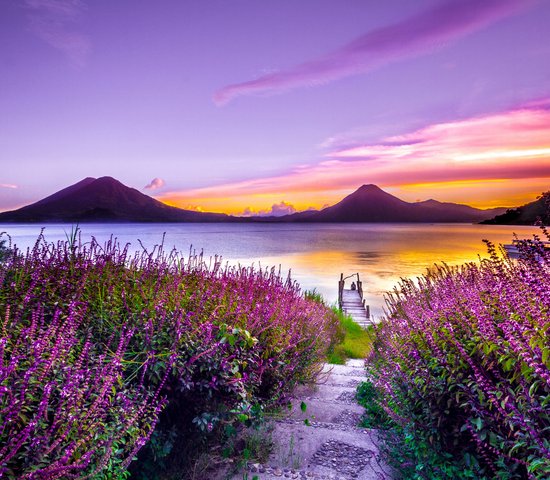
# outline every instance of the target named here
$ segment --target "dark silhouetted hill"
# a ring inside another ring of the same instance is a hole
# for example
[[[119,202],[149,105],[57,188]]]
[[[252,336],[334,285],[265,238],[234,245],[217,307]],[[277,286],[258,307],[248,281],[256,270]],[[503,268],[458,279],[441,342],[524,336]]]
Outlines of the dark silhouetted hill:
[[[224,214],[205,213],[186,210],[166,205],[144,194],[133,188],[128,187],[112,177],[102,177],[97,179],[93,178],[88,178],[55,193],[35,203],[13,211],[0,213],[0,222],[21,222],[30,223],[41,222],[45,223],[58,222],[62,223],[69,222],[73,223],[80,222],[210,222],[231,221],[235,219]]]
[[[503,214],[495,216],[494,218],[483,221],[484,224],[513,225],[534,225],[539,219],[545,225],[550,225],[550,191],[544,193],[535,201],[513,209],[509,209]]]
[[[375,185],[369,184],[361,187],[338,203],[317,212],[303,212],[280,218],[273,221],[326,222],[366,222],[381,223],[388,222],[449,223],[469,223],[478,222],[492,217],[497,214],[504,212],[505,208],[482,210],[463,205],[451,203],[444,203],[433,200],[414,203],[406,202],[384,191]]]

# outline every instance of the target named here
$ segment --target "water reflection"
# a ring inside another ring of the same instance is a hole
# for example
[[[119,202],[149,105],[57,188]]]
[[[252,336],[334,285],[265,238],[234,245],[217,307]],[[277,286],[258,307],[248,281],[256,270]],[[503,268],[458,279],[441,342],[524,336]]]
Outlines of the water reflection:
[[[339,231],[323,226],[319,227],[324,236],[324,241],[316,244],[309,250],[267,257],[262,261],[271,264],[282,265],[284,269],[291,268],[293,277],[305,288],[317,288],[330,302],[335,302],[337,295],[337,281],[341,273],[347,274],[359,272],[363,280],[366,299],[371,306],[374,316],[382,316],[384,303],[383,296],[385,292],[392,290],[401,278],[422,276],[434,263],[445,263],[449,265],[457,265],[468,262],[477,261],[479,257],[487,257],[486,247],[482,240],[487,239],[495,243],[510,243],[514,232],[523,238],[530,236],[538,230],[532,227],[515,227],[463,225],[351,225],[339,227]]]
[[[539,230],[533,227],[475,225],[359,224],[327,224],[321,225],[285,224],[281,225],[263,224],[88,224],[81,226],[83,242],[94,236],[102,243],[114,234],[122,243],[130,243],[133,249],[139,249],[138,238],[148,249],[160,242],[164,232],[166,248],[175,247],[185,253],[189,252],[190,245],[207,256],[220,255],[231,264],[280,267],[284,273],[291,269],[292,276],[306,289],[316,288],[330,303],[337,300],[337,283],[340,273],[348,274],[359,272],[363,280],[365,295],[375,316],[382,315],[383,293],[392,289],[401,277],[418,277],[437,261],[453,265],[478,260],[478,255],[486,256],[486,248],[481,239],[487,239],[495,243],[510,243],[514,232],[521,238],[530,237]],[[25,248],[33,244],[40,230],[40,225],[0,225],[0,230],[9,232],[18,246]],[[65,240],[72,227],[65,225],[47,225],[44,234],[48,241]]]

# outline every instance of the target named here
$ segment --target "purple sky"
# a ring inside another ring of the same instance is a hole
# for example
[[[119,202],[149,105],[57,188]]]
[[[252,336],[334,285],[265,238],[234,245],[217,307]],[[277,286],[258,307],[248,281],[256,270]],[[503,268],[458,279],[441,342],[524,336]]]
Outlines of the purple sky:
[[[530,107],[546,113],[550,108],[550,0],[280,0],[268,2],[255,0],[0,0],[0,211],[15,208],[37,200],[85,177],[110,175],[129,185],[186,207],[220,210],[201,196],[201,205],[190,192],[219,187],[222,199],[232,198],[235,184],[265,183],[265,189],[233,207],[260,211],[285,201],[304,209],[310,201],[283,190],[281,179],[307,166],[316,169],[332,155],[339,158],[366,145],[381,145],[387,139],[422,131],[437,132],[437,126],[480,118],[506,118],[507,113]],[[534,193],[550,178],[549,155],[543,151],[548,144],[532,143],[530,158],[537,177],[526,182]],[[348,184],[322,187],[313,206],[322,205],[354,189]],[[408,200],[425,197],[411,188],[407,199],[403,179],[385,182],[380,174],[375,182]],[[357,176],[357,187],[370,181],[367,168]],[[468,188],[470,204],[482,201]],[[421,175],[410,184],[423,184]],[[513,197],[502,192],[502,202]],[[447,144],[431,137],[435,145]]]

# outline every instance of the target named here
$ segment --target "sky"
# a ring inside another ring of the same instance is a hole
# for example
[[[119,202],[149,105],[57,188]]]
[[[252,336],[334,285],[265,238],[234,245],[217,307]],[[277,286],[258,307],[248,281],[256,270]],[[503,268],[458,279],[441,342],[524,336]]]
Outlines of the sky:
[[[11,210],[36,201],[83,178],[109,176],[169,204],[189,209],[237,214],[283,214],[333,204],[363,185],[372,183],[409,202],[433,198],[485,208],[522,205],[550,187],[550,0],[176,0],[0,0],[0,211]]]

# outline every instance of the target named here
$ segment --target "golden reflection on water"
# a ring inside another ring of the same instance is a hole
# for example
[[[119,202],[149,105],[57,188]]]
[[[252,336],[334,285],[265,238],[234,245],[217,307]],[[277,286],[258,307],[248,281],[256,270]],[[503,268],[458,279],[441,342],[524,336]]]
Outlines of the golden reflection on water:
[[[534,233],[539,233],[536,227],[521,227],[466,225],[417,225],[381,226],[377,225],[374,232],[361,229],[349,238],[344,233],[340,241],[334,242],[332,249],[318,249],[313,245],[307,250],[262,258],[262,265],[280,265],[283,272],[291,270],[292,278],[299,282],[303,289],[317,289],[331,304],[337,301],[337,283],[341,273],[345,276],[357,272],[361,275],[366,299],[376,317],[383,315],[384,294],[396,286],[401,278],[414,278],[422,275],[434,264],[458,265],[469,262],[477,262],[479,258],[488,256],[487,249],[482,240],[487,239],[496,244],[510,243],[515,232],[520,238],[531,238]]]

